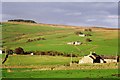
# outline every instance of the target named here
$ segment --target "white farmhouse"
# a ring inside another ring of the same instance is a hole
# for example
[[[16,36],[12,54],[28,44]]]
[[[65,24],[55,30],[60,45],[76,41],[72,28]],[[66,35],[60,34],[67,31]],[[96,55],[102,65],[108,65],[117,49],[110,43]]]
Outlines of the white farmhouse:
[[[104,63],[105,62],[103,58],[98,55],[94,53],[93,53],[91,54],[90,54],[86,56],[84,56],[80,61],[79,59],[79,64],[88,63]]]
[[[69,42],[66,44],[71,45],[81,45],[83,43],[79,41],[74,41],[76,42]]]
[[[81,42],[77,41],[72,44],[76,45],[81,45],[83,43]]]
[[[81,37],[85,37],[86,35],[82,33],[80,33],[79,36]]]

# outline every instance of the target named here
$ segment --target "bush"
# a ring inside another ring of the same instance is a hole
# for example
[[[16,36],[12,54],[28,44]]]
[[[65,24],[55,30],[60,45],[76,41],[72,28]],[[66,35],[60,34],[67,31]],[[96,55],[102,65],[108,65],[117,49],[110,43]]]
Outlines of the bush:
[[[13,50],[9,49],[8,48],[7,52],[10,56],[11,55],[13,54]]]
[[[76,31],[75,33],[76,35],[83,34],[81,31]]]
[[[47,40],[44,38],[36,38],[34,39],[29,39],[25,42],[30,42],[42,40]]]
[[[87,36],[92,36],[92,35],[88,33],[88,34],[85,35]]]
[[[86,29],[83,31],[90,31],[91,33],[92,29],[88,28],[90,29]]]
[[[90,38],[86,38],[86,42],[91,42],[92,40]]]
[[[72,63],[77,63],[78,65],[79,61],[72,61]]]
[[[23,55],[27,55],[33,53],[35,52],[33,51],[28,51],[23,53],[25,54]]]
[[[13,51],[17,54],[24,54],[24,52],[23,48],[19,47],[17,48]]]

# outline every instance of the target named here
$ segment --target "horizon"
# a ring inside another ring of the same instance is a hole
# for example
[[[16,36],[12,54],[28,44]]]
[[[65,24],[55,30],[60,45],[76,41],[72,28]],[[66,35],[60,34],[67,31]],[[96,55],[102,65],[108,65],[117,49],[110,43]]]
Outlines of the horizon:
[[[115,2],[106,2],[108,3],[102,2],[76,2],[78,3],[72,2],[66,2],[68,3],[62,2],[37,2],[39,3],[33,2],[3,2],[2,5],[2,22],[4,22],[10,19],[18,19],[33,20],[37,22],[37,23],[54,24],[63,25],[80,26],[94,26],[99,27],[114,28],[118,28],[118,4]],[[9,9],[10,8],[12,9]]]
[[[49,25],[62,26],[75,27],[79,27],[77,28],[81,27],[86,28],[84,27],[89,28],[102,28],[115,29],[120,29],[120,27],[109,27],[97,26],[87,26],[79,25],[81,26],[70,25],[60,24],[56,24],[44,23],[40,23],[36,22],[36,23],[29,23],[31,24],[38,24]],[[13,22],[3,21],[5,22],[1,22],[1,24],[4,23],[8,23],[6,22],[11,23],[24,23],[28,24],[29,22],[21,22],[11,21]],[[35,20],[31,19],[29,20],[33,20],[33,21]],[[25,19],[24,18],[24,20],[25,20]],[[28,20],[28,19],[27,18],[27,20]]]

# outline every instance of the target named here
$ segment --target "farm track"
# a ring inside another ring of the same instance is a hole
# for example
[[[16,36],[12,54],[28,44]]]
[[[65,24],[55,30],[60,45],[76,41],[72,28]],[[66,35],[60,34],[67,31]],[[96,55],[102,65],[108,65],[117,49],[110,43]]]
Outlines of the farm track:
[[[5,65],[1,66],[0,67],[9,69],[10,68],[32,68],[34,70],[74,70],[78,69],[76,70],[87,69],[118,69],[118,63],[106,63],[102,64],[98,63],[99,64],[95,63],[97,64],[85,64],[87,65],[83,64],[85,65],[81,64],[83,65],[77,64],[72,64],[71,66],[57,65],[53,65],[49,66],[51,65],[41,66],[43,65],[39,66],[16,66],[18,65],[14,66],[3,66]]]
[[[73,46],[79,51],[77,52],[81,52],[81,51],[77,46]]]

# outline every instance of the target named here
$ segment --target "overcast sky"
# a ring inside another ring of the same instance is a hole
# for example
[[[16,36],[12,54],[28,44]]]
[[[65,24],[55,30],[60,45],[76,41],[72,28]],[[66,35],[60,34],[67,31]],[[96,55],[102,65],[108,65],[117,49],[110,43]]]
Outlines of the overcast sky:
[[[116,2],[3,2],[2,5],[2,21],[5,21],[9,19],[32,19],[39,23],[43,23],[60,24],[70,25],[81,26],[90,26],[107,27],[118,27],[118,3]]]
[[[118,2],[120,0],[0,0],[3,2]]]

